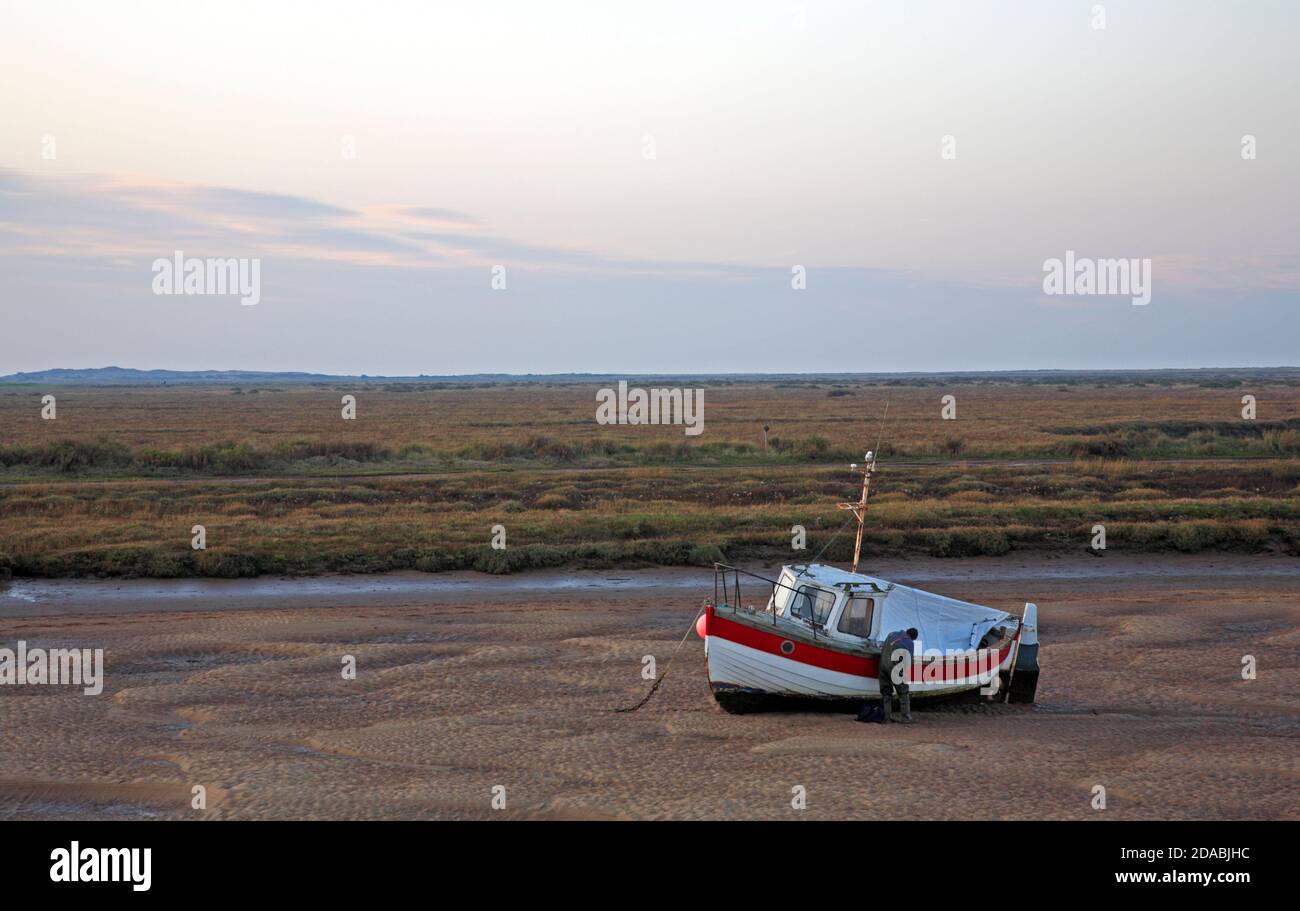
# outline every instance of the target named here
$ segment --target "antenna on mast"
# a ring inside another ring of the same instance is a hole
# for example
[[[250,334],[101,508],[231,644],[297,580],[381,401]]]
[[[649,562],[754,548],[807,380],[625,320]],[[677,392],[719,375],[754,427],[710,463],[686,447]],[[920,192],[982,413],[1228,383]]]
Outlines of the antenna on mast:
[[[883,432],[889,408],[890,401],[887,397],[886,405],[882,417],[877,446],[874,452],[879,454],[883,441]]]
[[[863,473],[863,483],[860,501],[837,504],[837,508],[851,510],[857,521],[857,530],[855,540],[854,553],[851,571],[856,574],[859,562],[871,478],[875,470],[876,456],[883,441],[883,431],[890,401],[887,400],[881,424],[880,433],[876,450],[868,451],[861,466],[855,463],[849,466],[855,470],[861,469]]]

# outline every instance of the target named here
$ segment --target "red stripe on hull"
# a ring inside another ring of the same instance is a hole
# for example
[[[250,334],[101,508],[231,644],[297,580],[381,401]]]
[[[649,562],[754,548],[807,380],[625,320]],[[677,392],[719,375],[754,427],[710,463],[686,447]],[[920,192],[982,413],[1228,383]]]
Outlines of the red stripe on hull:
[[[788,639],[779,632],[773,632],[743,624],[715,614],[710,606],[707,612],[707,635],[715,636],[789,660],[837,672],[874,679],[878,674],[879,658],[849,654]],[[912,665],[909,682],[922,683],[941,683],[968,677],[968,673],[958,674],[958,659],[954,657],[943,657],[928,659],[923,657]],[[1019,629],[1014,637],[998,650],[994,668],[1005,662],[1012,644],[1019,638]],[[933,670],[925,671],[941,661],[943,665],[943,675],[936,679]],[[780,645],[788,641],[795,647],[791,653],[783,652]]]
[[[716,636],[786,659],[846,674],[873,678],[878,674],[879,659],[852,655],[791,640],[777,632],[770,632],[733,621],[715,614],[711,610],[707,627],[709,635]],[[781,644],[787,641],[793,642],[794,650],[790,655],[781,651]]]

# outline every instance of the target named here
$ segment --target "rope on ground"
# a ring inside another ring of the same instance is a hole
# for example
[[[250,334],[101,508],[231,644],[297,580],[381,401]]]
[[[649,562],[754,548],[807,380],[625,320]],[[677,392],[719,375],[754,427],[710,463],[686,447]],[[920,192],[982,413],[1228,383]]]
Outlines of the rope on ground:
[[[662,672],[652,686],[647,694],[636,704],[630,707],[616,708],[612,711],[623,713],[635,711],[644,706],[656,692],[667,675],[676,656],[693,630],[699,618],[705,611],[702,607],[692,620],[684,636],[670,657]]]
[[[703,607],[692,620],[684,636],[670,657],[662,672],[644,697],[632,707],[616,708],[612,711],[622,713],[633,712],[644,706],[654,695],[666,677],[676,656],[693,630],[700,616],[704,611]],[[812,562],[816,562],[830,545],[844,530],[855,517],[850,516],[813,558]]]

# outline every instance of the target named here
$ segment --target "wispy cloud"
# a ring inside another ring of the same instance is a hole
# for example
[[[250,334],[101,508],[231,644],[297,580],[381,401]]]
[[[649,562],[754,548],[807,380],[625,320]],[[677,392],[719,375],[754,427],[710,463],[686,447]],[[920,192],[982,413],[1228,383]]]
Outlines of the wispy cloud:
[[[397,211],[412,218],[428,221],[468,224],[477,224],[477,219],[463,213],[448,209],[431,207],[402,207]]]
[[[108,363],[318,370],[345,373],[628,371],[948,370],[1048,366],[1172,366],[1292,362],[1300,312],[1296,256],[1153,257],[1154,296],[1150,307],[1132,307],[1127,298],[1045,296],[1040,261],[1026,261],[1023,276],[1004,282],[940,280],[924,272],[808,264],[807,290],[792,289],[791,263],[659,262],[508,238],[467,214],[425,206],[342,207],[307,197],[110,176],[49,177],[0,169],[0,312],[7,346],[0,350],[11,370]],[[262,304],[246,308],[233,298],[159,296],[152,293],[150,263],[177,250],[190,256],[259,257],[262,261]],[[509,291],[493,290],[490,265],[509,269]]]
[[[54,178],[0,169],[0,228],[10,240],[0,256],[156,257],[180,248],[195,255],[242,255],[408,269],[446,268],[498,264],[530,269],[587,270],[611,273],[737,276],[754,275],[766,271],[763,267],[707,262],[668,262],[612,257],[582,250],[519,241],[492,233],[476,218],[460,211],[430,206],[377,206],[354,210],[299,196],[103,175]]]
[[[107,175],[52,177],[0,168],[0,232],[5,238],[0,257],[96,257],[115,262],[164,256],[179,248],[196,255],[277,257],[284,260],[405,269],[436,269],[495,265],[562,272],[584,271],[629,276],[707,277],[717,281],[763,280],[791,265],[692,261],[655,261],[519,240],[496,234],[470,213],[434,206],[377,206],[353,209],[302,196]],[[1152,256],[1155,285],[1201,291],[1300,291],[1300,253],[1207,255],[1176,252]],[[1032,292],[1042,282],[1039,262],[1029,258],[1021,271],[1003,267],[998,278],[972,276],[966,285]],[[936,277],[891,270],[860,270],[926,284]],[[1042,300],[1043,307],[1061,306],[1060,301]],[[806,263],[809,267],[830,268],[833,264]]]

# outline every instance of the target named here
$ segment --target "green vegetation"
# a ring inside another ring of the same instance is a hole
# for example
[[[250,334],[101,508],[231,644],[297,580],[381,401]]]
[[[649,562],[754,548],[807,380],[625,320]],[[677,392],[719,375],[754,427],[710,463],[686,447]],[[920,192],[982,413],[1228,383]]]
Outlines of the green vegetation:
[[[705,383],[705,434],[687,438],[680,426],[613,427],[594,422],[594,388],[580,383],[389,384],[357,388],[358,420],[341,421],[337,388],[260,385],[235,396],[229,387],[58,388],[59,418],[39,419],[40,390],[0,388],[0,576],[216,576],[467,569],[507,573],[529,568],[706,565],[716,559],[776,561],[817,554],[840,562],[850,557],[851,534],[831,538],[846,519],[834,504],[854,496],[858,482],[847,467],[881,439],[880,412],[891,402],[864,546],[868,555],[956,557],[1087,550],[1093,524],[1105,523],[1110,551],[1300,553],[1300,393],[1286,383],[1248,385],[1268,420],[1238,419],[1240,393],[1195,385],[1138,387],[1054,380],[1050,384],[973,381],[950,386],[798,381]],[[939,419],[940,396],[955,388],[959,420]],[[490,549],[490,529],[499,522],[508,529],[508,549]],[[197,523],[207,528],[207,550],[191,550],[189,529]],[[806,554],[789,549],[795,524],[808,531]]]
[[[851,554],[852,534],[833,535],[845,519],[833,505],[852,493],[853,475],[840,469],[778,467],[683,470],[658,468],[557,471],[532,469],[450,473],[437,477],[185,482],[30,484],[0,489],[4,551],[0,564],[18,575],[207,576],[468,569],[495,572],[554,566],[611,567],[708,564],[714,560],[789,559],[792,525],[808,528],[808,557],[826,547],[825,558],[844,561]],[[1019,551],[1086,551],[1093,523],[1105,523],[1110,550],[1277,552],[1300,554],[1300,462],[1178,465],[1081,461],[1055,465],[985,466],[956,473],[946,467],[885,468],[870,510],[865,552],[872,555],[983,556]],[[190,549],[190,527],[196,522],[207,527],[208,550]],[[508,549],[489,548],[490,528],[499,522],[508,528]]]
[[[329,474],[339,468],[368,469],[375,473],[478,467],[484,462],[565,466],[730,465],[814,464],[853,461],[862,455],[818,435],[793,439],[771,436],[768,447],[741,441],[677,442],[637,442],[594,439],[567,442],[545,435],[534,435],[521,442],[483,441],[443,450],[417,444],[394,448],[368,441],[298,439],[260,446],[254,441],[227,442],[169,450],[147,447],[133,449],[105,438],[93,441],[59,440],[32,446],[0,446],[0,467],[19,470],[13,477],[47,474],[101,474],[148,477],[184,473],[219,475]],[[881,457],[908,460],[1019,458],[1046,459],[1103,458],[1115,459],[1272,458],[1300,456],[1300,419],[1271,422],[1140,422],[1092,427],[1047,427],[1042,432],[1072,437],[1056,445],[971,451],[961,437],[950,437],[914,450],[891,444],[882,445]]]

